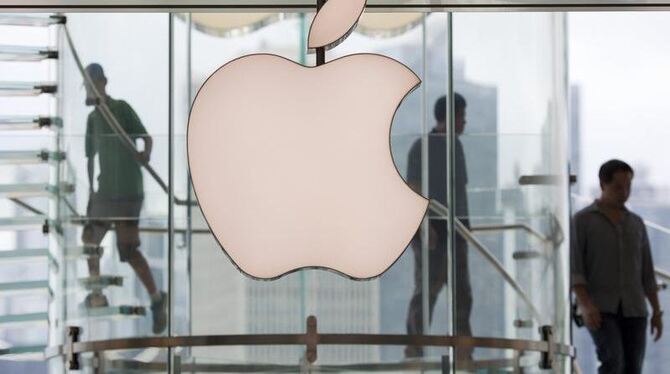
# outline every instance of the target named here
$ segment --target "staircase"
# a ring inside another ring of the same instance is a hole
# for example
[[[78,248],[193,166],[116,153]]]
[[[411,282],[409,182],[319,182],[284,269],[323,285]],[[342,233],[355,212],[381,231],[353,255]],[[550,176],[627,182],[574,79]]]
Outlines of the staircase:
[[[59,79],[57,73],[61,67],[59,37],[65,17],[59,15],[49,16],[13,14],[0,14],[0,33],[6,31],[18,35],[25,31],[45,36],[42,46],[0,45],[0,360],[44,360],[43,352],[47,345],[59,345],[64,343],[66,326],[71,324],[88,325],[95,321],[112,321],[146,315],[145,306],[123,305],[87,308],[81,303],[89,291],[123,286],[123,278],[115,275],[90,276],[82,272],[81,261],[102,256],[104,248],[84,245],[79,241],[82,218],[76,214],[74,174],[63,148],[63,122],[59,116]],[[14,79],[12,67],[19,67],[13,71],[35,71],[35,81]],[[47,113],[24,114],[29,108],[44,107],[45,101],[49,109]]]
[[[53,17],[13,14],[0,15],[0,26],[3,31],[17,35],[27,31],[40,36],[44,44],[40,46],[0,45],[0,145],[0,235],[3,239],[0,249],[0,331],[0,359],[41,360],[43,351],[48,343],[50,323],[50,307],[54,298],[54,292],[50,281],[58,277],[59,265],[50,243],[57,242],[49,237],[59,235],[52,227],[57,227],[55,200],[74,191],[74,186],[58,183],[58,170],[65,158],[56,141],[61,128],[61,122],[57,115],[58,89],[55,76],[51,76],[58,65],[58,51],[50,45],[55,38],[58,24],[65,20],[61,17]],[[50,108],[51,113],[23,114],[33,107]],[[35,72],[35,81],[25,81],[25,71]],[[24,75],[18,78],[13,74],[15,70]]]

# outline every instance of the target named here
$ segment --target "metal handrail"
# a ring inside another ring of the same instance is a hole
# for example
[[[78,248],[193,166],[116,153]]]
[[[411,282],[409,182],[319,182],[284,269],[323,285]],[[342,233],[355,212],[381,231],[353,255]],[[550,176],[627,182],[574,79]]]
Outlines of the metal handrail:
[[[541,314],[528,295],[521,287],[512,276],[508,273],[504,267],[486,247],[483,243],[476,238],[470,230],[456,217],[454,224],[456,231],[475,247],[479,252],[500,274],[503,278],[515,291],[526,304],[530,310],[535,320],[542,326],[544,319]],[[448,209],[438,201],[431,199],[429,205],[429,209],[440,215],[448,216]]]
[[[660,278],[661,278],[665,281],[666,281],[670,282],[670,272],[667,271],[663,269],[657,268],[655,268],[655,275]]]
[[[557,354],[571,357],[575,357],[575,350],[572,346],[554,342],[551,334],[543,335],[543,340],[531,340],[499,338],[463,336],[413,335],[375,334],[323,334],[317,331],[316,317],[311,316],[307,318],[307,328],[305,333],[283,334],[248,334],[226,335],[200,335],[157,337],[142,337],[80,342],[79,337],[81,329],[77,327],[70,327],[66,344],[47,347],[44,352],[47,359],[64,355],[72,359],[78,353],[147,348],[165,348],[209,346],[305,345],[307,359],[311,364],[316,360],[317,354],[316,350],[319,345],[392,345],[503,349],[540,352],[550,357]]]
[[[488,225],[471,226],[470,231],[474,232],[483,231],[495,231],[518,230],[522,230],[539,239],[544,242],[550,242],[551,240],[537,230],[526,224],[520,223],[515,224]]]

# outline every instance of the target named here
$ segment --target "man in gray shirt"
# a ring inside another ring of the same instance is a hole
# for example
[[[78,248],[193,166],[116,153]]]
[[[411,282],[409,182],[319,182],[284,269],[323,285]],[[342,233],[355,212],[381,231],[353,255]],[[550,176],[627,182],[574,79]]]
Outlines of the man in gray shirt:
[[[633,171],[629,165],[619,160],[610,160],[601,166],[599,173],[601,197],[574,215],[574,237],[571,258],[572,287],[585,323],[593,339],[601,366],[599,374],[641,374],[645,351],[647,319],[648,313],[645,298],[649,300],[653,310],[650,323],[656,342],[662,335],[662,313],[658,298],[653,262],[645,226],[641,218],[627,209],[624,205],[630,194]]]

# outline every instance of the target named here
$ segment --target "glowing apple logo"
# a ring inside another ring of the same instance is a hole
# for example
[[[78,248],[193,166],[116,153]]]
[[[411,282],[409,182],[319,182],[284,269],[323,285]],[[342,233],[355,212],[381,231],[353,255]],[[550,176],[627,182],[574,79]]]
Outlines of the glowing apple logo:
[[[403,98],[421,83],[418,77],[404,65],[390,58],[374,54],[349,55],[316,67],[306,67],[276,55],[257,54],[241,57],[222,66],[204,83],[193,104],[188,125],[188,158],[194,189],[203,213],[213,233],[226,253],[241,271],[255,278],[276,278],[300,268],[311,267],[327,268],[359,280],[380,275],[393,264],[406,248],[424,216],[428,201],[407,186],[395,167],[390,150],[390,129],[394,114]],[[309,48],[333,46],[353,28],[365,5],[365,0],[330,0],[315,17],[309,34]]]

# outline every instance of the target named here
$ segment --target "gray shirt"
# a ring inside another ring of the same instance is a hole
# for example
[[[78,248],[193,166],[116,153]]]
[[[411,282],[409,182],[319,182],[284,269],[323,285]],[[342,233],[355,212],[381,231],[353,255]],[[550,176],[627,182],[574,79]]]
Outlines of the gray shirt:
[[[447,207],[447,141],[446,134],[437,132],[434,128],[428,136],[428,198],[435,199]],[[455,215],[469,228],[468,203],[466,189],[468,181],[466,162],[462,143],[457,135],[454,145],[455,178],[454,182],[455,194]],[[420,188],[422,181],[421,159],[422,149],[421,138],[413,143],[408,155],[407,182]]]
[[[574,238],[571,253],[571,282],[573,286],[585,284],[589,296],[602,313],[617,313],[620,304],[625,317],[644,317],[648,314],[645,296],[657,290],[653,264],[647,232],[642,218],[624,208],[623,218],[619,224],[614,224],[595,202],[574,215]]]

